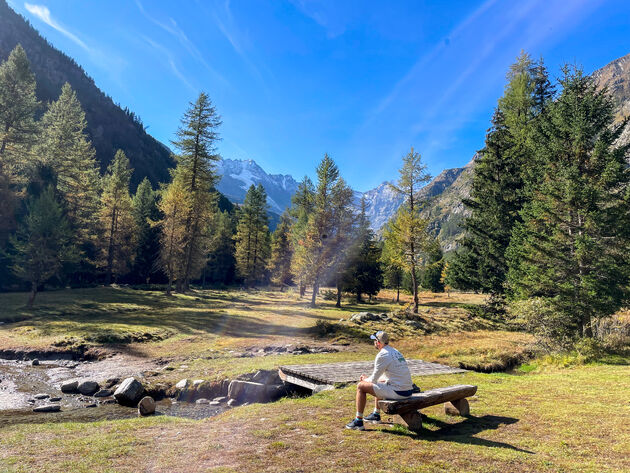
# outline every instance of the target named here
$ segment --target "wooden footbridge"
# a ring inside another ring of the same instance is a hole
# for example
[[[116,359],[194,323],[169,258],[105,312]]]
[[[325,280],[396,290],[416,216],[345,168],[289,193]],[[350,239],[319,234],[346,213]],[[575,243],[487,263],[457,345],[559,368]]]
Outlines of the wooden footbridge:
[[[341,385],[358,382],[361,374],[370,375],[373,370],[373,361],[349,362],[322,364],[288,365],[279,367],[280,377],[286,382],[302,386],[317,392]],[[464,373],[466,370],[420,360],[406,360],[412,376]]]

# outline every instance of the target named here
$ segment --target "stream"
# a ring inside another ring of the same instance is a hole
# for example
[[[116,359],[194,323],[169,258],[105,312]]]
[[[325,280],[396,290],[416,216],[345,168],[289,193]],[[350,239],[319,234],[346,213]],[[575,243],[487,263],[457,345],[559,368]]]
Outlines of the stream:
[[[137,359],[116,355],[105,359],[92,362],[80,362],[62,359],[41,361],[39,365],[33,366],[30,361],[21,361],[0,359],[0,428],[6,425],[27,423],[68,422],[87,422],[138,417],[137,409],[122,406],[112,402],[112,398],[98,398],[76,394],[65,394],[60,391],[61,382],[73,379],[91,379],[101,383],[110,378],[123,378],[134,375],[143,382],[142,372],[156,368],[155,363],[144,359]],[[168,398],[156,402],[156,415],[165,415],[195,419],[200,419],[213,416],[228,409],[225,403],[215,406],[176,401]],[[34,413],[33,407],[52,403],[48,399],[34,400],[34,396],[41,393],[61,398],[57,403],[61,406],[61,412],[45,413]]]

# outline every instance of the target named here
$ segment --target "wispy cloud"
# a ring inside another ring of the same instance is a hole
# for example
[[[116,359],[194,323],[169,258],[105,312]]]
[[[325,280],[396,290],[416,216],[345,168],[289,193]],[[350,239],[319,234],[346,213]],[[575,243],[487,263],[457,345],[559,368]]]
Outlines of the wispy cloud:
[[[166,62],[169,67],[175,76],[184,84],[195,93],[199,90],[191,84],[183,73],[179,69],[175,61],[174,56],[167,48],[148,37],[143,35],[140,35],[145,42],[149,45],[155,50],[166,58]]]
[[[334,8],[335,2],[320,2],[305,0],[289,0],[290,3],[305,16],[311,19],[326,31],[326,34],[329,39],[335,38],[341,35],[345,32],[346,28],[340,15],[328,14],[324,11],[327,9]]]
[[[225,84],[229,84],[227,80],[212,67],[208,64],[203,55],[192,41],[188,37],[184,31],[179,27],[175,19],[169,17],[167,22],[159,20],[146,11],[140,0],[136,0],[136,5],[144,17],[148,20],[176,38],[180,43],[192,57],[205,67],[208,71]]]
[[[27,11],[71,40],[85,50],[89,52],[93,51],[77,36],[65,28],[51,16],[50,10],[45,6],[26,3],[23,5]]]

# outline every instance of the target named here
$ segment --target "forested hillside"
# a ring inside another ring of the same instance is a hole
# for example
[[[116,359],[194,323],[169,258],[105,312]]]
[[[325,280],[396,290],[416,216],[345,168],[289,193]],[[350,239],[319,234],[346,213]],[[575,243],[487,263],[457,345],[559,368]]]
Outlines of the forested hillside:
[[[154,186],[169,179],[168,168],[173,165],[169,150],[161,143],[147,134],[141,121],[132,111],[124,110],[98,88],[94,82],[74,60],[52,46],[21,16],[14,12],[4,0],[0,0],[0,61],[5,61],[17,44],[21,44],[25,50],[37,83],[36,95],[38,99],[44,103],[52,102],[58,99],[63,84],[67,82],[71,85],[83,107],[87,121],[87,133],[96,152],[96,156],[103,172],[119,148],[127,155],[134,170],[131,180],[133,190],[146,175]]]

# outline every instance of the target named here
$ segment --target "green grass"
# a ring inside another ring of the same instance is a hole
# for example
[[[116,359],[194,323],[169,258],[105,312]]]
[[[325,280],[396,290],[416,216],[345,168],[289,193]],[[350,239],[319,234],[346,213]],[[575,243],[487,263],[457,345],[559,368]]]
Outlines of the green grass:
[[[193,421],[162,416],[112,421],[30,424],[15,422],[0,429],[0,472],[86,471],[131,472],[261,471],[539,472],[617,472],[630,471],[630,403],[630,356],[623,353],[601,357],[595,363],[574,354],[530,360],[512,373],[475,373],[415,378],[423,389],[459,383],[477,384],[479,393],[472,399],[470,418],[446,417],[440,405],[427,409],[426,431],[418,437],[398,422],[369,427],[367,432],[346,431],[343,426],[353,415],[354,388],[337,389],[306,398],[288,398],[272,404],[239,407],[212,419]],[[78,344],[122,350],[144,357],[168,357],[172,370],[161,371],[155,382],[175,382],[182,378],[221,379],[260,369],[272,369],[284,364],[366,360],[375,356],[372,345],[355,337],[375,328],[342,323],[343,330],[318,338],[314,329],[318,321],[333,324],[357,311],[386,312],[399,308],[387,292],[372,305],[349,304],[340,310],[327,300],[314,310],[294,295],[268,291],[198,291],[182,297],[118,287],[42,292],[33,311],[24,310],[25,294],[0,294],[0,347],[37,348]],[[481,304],[479,296],[462,294],[441,295],[423,294],[421,315],[434,327],[430,333],[399,328],[394,343],[407,357],[490,370],[530,357],[532,337],[494,321],[484,321],[468,314],[465,304]],[[230,353],[254,346],[291,343],[326,344],[336,340],[349,343],[337,353],[239,358]]]

